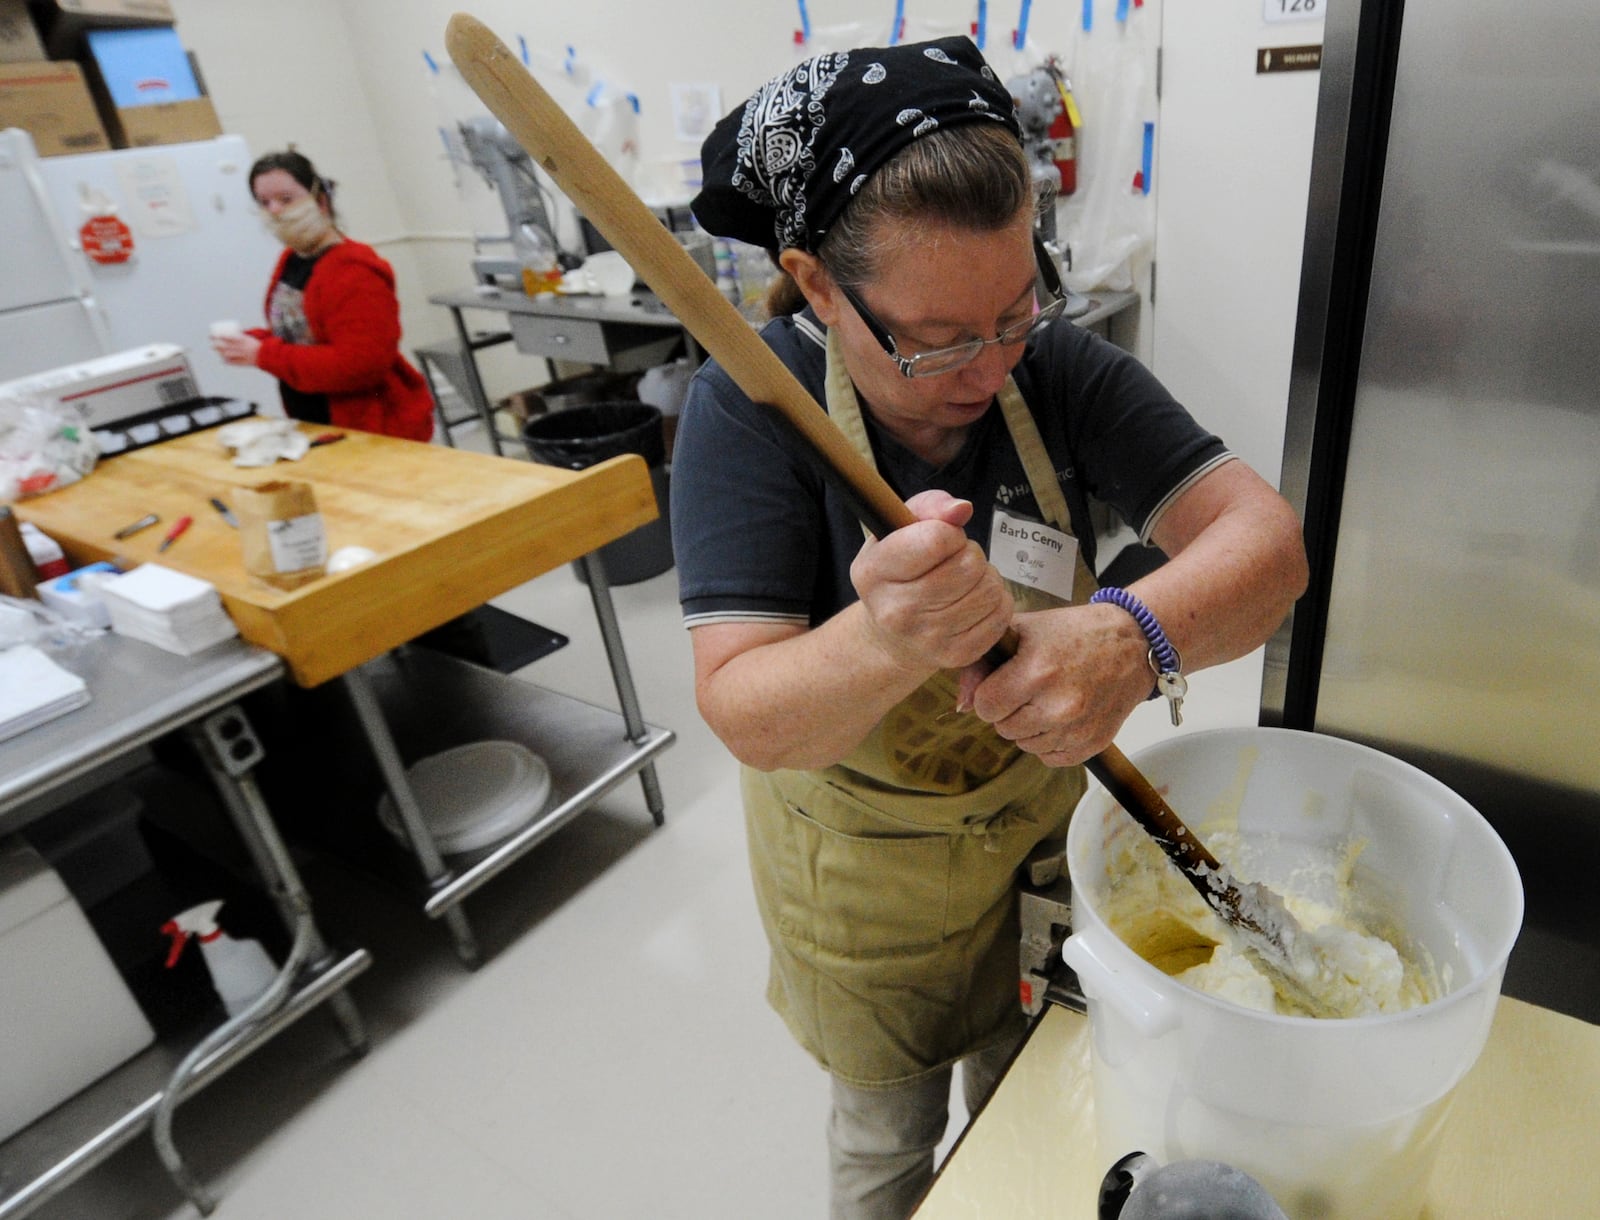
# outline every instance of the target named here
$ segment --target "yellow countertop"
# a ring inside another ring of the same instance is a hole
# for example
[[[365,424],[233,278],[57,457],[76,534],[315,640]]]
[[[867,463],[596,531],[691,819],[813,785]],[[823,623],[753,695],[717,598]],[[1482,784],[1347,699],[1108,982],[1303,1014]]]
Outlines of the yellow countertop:
[[[18,514],[56,539],[76,564],[116,558],[127,566],[152,560],[213,583],[243,637],[284,657],[296,682],[309,687],[330,679],[532,578],[592,551],[657,516],[648,466],[638,455],[616,457],[580,472],[348,430],[343,441],[313,449],[301,460],[258,469],[236,467],[210,429],[104,460],[82,482],[15,506]],[[227,502],[234,488],[275,480],[299,480],[312,484],[331,550],[358,544],[378,553],[373,562],[285,592],[255,579],[244,567],[239,536],[208,502],[212,496]],[[153,511],[163,522],[120,542],[112,536],[117,529]],[[170,525],[187,514],[195,524],[163,554],[156,549]]]
[[[1478,1220],[1600,1216],[1600,1027],[1502,996],[1484,1053],[1459,1087],[1432,1179],[1425,1220]],[[951,1154],[915,1215],[916,1220],[1046,1220],[1095,1220],[1098,1187],[1105,1168],[1096,1148],[1087,1018],[1054,1005],[1046,1010],[996,1091]]]

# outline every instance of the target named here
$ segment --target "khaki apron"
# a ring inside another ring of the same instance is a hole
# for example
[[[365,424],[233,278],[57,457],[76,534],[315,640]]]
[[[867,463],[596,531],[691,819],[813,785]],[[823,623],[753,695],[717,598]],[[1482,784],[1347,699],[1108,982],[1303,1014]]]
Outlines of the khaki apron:
[[[957,675],[942,671],[888,713],[847,759],[820,771],[741,771],[755,893],[773,956],[767,996],[799,1042],[830,1072],[853,1085],[889,1085],[923,1076],[1016,1030],[1021,1020],[1015,873],[1038,842],[1064,836],[1068,817],[1086,785],[1082,767],[1050,768],[1005,740],[974,714],[956,714]],[[1070,534],[1068,510],[1039,432],[1011,379],[999,395],[1002,413],[1037,502],[1050,524]],[[874,461],[857,397],[830,332],[826,383],[829,413],[863,458]],[[1007,582],[1021,609],[1043,608],[1048,595]],[[1073,602],[1086,601],[1095,584],[1079,554]]]

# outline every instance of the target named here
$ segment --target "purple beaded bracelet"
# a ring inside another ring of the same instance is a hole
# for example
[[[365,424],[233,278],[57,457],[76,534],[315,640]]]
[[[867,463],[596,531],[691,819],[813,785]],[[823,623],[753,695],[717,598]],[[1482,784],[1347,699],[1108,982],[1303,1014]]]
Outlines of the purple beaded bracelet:
[[[1141,629],[1149,645],[1147,659],[1157,679],[1149,699],[1164,696],[1170,701],[1173,726],[1181,725],[1181,704],[1187,692],[1187,683],[1181,672],[1182,664],[1180,656],[1151,612],[1135,595],[1120,587],[1104,587],[1090,597],[1090,604],[1112,604],[1128,613]]]

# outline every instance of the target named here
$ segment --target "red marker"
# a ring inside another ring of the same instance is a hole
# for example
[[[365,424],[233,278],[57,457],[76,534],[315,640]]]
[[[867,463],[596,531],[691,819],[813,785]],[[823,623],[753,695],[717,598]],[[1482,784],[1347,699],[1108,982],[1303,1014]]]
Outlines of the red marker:
[[[158,547],[158,552],[165,552],[192,524],[194,519],[190,516],[183,516],[172,527]]]
[[[310,447],[316,447],[333,443],[345,439],[345,434],[341,433],[330,432],[321,434],[312,439],[310,443]]]

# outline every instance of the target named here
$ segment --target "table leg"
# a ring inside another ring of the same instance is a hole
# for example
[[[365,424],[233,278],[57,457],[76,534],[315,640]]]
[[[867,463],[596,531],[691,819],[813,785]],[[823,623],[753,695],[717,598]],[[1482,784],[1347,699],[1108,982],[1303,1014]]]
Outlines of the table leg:
[[[629,741],[642,746],[649,738],[637,697],[603,563],[598,552],[591,552],[581,558],[597,620],[613,676]],[[664,804],[654,763],[650,762],[640,768],[639,775],[647,805],[657,826],[664,824]]]
[[[486,429],[495,456],[504,456],[500,438],[491,407],[477,366],[474,343],[468,331],[460,308],[451,306],[450,310],[462,348],[463,364],[463,373],[473,400],[472,404],[478,411]]]
[[[266,882],[287,929],[294,935],[302,919],[309,920],[311,907],[309,895],[275,824],[251,772],[265,754],[241,708],[230,704],[186,729],[260,875]],[[348,1048],[359,1054],[367,1048],[366,1030],[352,999],[341,991],[328,1000]],[[313,921],[307,930],[308,964],[318,970],[331,962],[334,956]]]
[[[265,754],[241,708],[230,704],[184,729],[202,759],[261,876],[265,880],[294,939],[289,955],[262,996],[209,1034],[182,1059],[163,1090],[151,1119],[152,1135],[159,1156],[172,1178],[203,1216],[211,1216],[217,1202],[185,1163],[172,1137],[174,1110],[205,1060],[232,1043],[256,1023],[267,1019],[287,1003],[301,969],[328,964],[332,957],[312,917],[310,898],[250,772]],[[367,1041],[366,1031],[352,1000],[341,990],[328,1000],[351,1048],[363,1052]]]
[[[431,360],[424,353],[424,349],[417,349],[414,353],[420,370],[425,378],[433,406],[436,425],[435,433],[440,436],[448,447],[455,448],[449,420],[436,388],[435,375]],[[471,352],[466,352],[462,358],[471,360]]]
[[[445,863],[434,839],[427,827],[381,707],[366,676],[359,667],[344,674],[342,679],[359,721],[381,771],[385,787],[392,799],[408,844],[428,884],[436,889],[453,881],[455,874]],[[476,968],[481,959],[477,940],[460,906],[453,906],[441,913],[458,956],[468,968]]]

